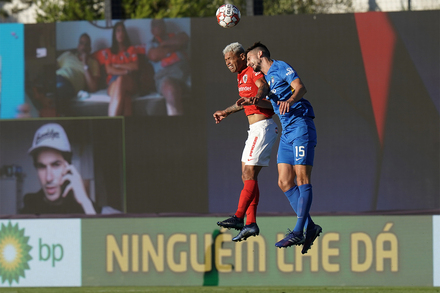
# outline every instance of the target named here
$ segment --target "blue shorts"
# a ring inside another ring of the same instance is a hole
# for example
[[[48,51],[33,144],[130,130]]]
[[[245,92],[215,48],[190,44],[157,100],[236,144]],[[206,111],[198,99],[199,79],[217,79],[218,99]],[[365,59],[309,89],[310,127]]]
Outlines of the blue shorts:
[[[307,118],[296,122],[287,129],[287,131],[283,130],[280,140],[278,151],[277,163],[284,163],[292,165],[308,165],[313,166],[314,156],[314,152],[317,142],[317,138],[316,129],[313,120]]]

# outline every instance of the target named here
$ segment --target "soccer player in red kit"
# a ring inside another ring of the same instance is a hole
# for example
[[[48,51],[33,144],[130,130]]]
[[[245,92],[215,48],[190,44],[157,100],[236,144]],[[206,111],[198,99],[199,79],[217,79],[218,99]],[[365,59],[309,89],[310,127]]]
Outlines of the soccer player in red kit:
[[[240,231],[238,235],[231,240],[235,241],[245,240],[249,237],[259,235],[259,228],[256,222],[256,212],[259,199],[259,191],[257,179],[259,173],[263,167],[269,165],[271,151],[277,137],[277,125],[272,119],[274,112],[270,103],[265,98],[269,91],[269,87],[263,75],[259,72],[255,72],[252,68],[247,66],[246,56],[245,51],[242,45],[236,42],[228,45],[223,51],[226,65],[230,71],[237,74],[238,89],[240,97],[235,104],[223,110],[217,111],[213,114],[216,123],[219,123],[230,114],[237,112],[244,109],[249,122],[249,127],[248,136],[242,156],[242,178],[244,186],[241,192],[237,210],[233,217],[217,223],[220,227],[233,228]],[[258,105],[241,105],[245,98],[258,101]],[[246,214],[246,225],[244,225],[244,218]]]

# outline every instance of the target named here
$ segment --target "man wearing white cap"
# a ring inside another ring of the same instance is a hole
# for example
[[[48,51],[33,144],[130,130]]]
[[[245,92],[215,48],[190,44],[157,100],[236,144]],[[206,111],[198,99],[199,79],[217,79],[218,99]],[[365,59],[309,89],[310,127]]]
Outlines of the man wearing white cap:
[[[70,144],[67,136],[64,130],[59,124],[53,123],[49,123],[40,127],[35,134],[32,145],[28,152],[33,157],[34,165],[37,170],[42,189],[35,193],[26,194],[24,198],[24,208],[19,212],[23,214],[96,214],[96,209],[93,203],[87,195],[81,176],[71,162],[72,153]]]

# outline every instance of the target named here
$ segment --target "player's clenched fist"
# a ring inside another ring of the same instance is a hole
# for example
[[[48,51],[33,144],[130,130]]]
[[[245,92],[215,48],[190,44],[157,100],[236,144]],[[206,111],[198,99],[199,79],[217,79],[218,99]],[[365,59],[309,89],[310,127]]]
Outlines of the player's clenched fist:
[[[226,111],[222,110],[218,111],[216,111],[213,115],[213,116],[215,120],[216,124],[220,123],[223,119],[227,117],[227,115]]]

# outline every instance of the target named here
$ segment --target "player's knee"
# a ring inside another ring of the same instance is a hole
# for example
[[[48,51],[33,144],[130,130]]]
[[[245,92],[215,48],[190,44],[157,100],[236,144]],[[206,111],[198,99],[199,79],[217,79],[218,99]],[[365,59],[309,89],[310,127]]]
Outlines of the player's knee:
[[[251,176],[249,175],[251,174],[243,172],[242,175],[242,180],[243,182],[247,180],[256,180]]]
[[[257,180],[257,172],[255,172],[255,170],[251,168],[244,168],[244,169],[242,173],[242,178],[243,182],[247,180]]]
[[[278,185],[280,189],[284,192],[290,189],[293,186],[289,186],[291,185],[291,182],[281,179],[278,180]]]
[[[296,179],[298,187],[299,186],[306,184],[310,184],[310,178],[306,176],[302,177],[297,177]]]

